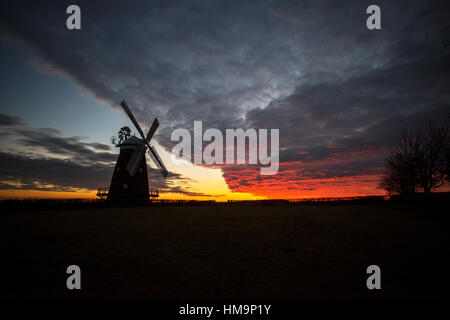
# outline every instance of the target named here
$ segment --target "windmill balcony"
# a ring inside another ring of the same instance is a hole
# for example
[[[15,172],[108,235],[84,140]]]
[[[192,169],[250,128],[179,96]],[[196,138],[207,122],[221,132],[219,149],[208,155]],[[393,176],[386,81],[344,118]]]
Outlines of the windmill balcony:
[[[159,190],[155,189],[149,189],[149,194],[150,198],[155,198],[159,197]]]
[[[106,187],[101,187],[97,189],[97,194],[96,194],[99,198],[103,200],[107,198],[108,192],[108,188]]]
[[[97,189],[97,191],[96,195],[102,200],[103,200],[107,199],[108,195],[108,187],[101,187]],[[153,199],[159,197],[159,190],[157,189],[149,189],[149,197]]]

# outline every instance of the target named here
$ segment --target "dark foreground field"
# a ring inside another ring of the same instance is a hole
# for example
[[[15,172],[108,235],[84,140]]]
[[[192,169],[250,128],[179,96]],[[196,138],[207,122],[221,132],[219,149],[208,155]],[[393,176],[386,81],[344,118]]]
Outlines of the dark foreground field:
[[[449,267],[448,258],[448,220],[435,212],[439,209],[402,208],[381,204],[328,205],[272,207],[163,207],[92,209],[0,214],[1,298],[128,298],[151,299],[257,299],[378,298],[440,298],[445,293]],[[372,264],[380,265],[382,273],[382,289],[375,292],[366,289],[366,267]],[[66,267],[72,264],[80,265],[82,274],[82,290],[66,290]]]

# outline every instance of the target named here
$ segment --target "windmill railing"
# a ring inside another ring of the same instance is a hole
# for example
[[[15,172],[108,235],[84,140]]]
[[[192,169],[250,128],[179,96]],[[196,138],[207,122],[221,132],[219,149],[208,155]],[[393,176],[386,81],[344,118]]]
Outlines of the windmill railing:
[[[108,192],[108,187],[101,187],[97,189],[97,194],[96,194],[101,200],[102,198],[102,200],[107,198]]]
[[[159,197],[159,190],[155,189],[149,189],[149,197],[151,198],[155,198]]]
[[[96,195],[102,200],[107,199],[108,195],[108,187],[101,187],[97,189],[97,191]],[[159,190],[157,189],[149,189],[149,197],[153,199],[159,197]]]

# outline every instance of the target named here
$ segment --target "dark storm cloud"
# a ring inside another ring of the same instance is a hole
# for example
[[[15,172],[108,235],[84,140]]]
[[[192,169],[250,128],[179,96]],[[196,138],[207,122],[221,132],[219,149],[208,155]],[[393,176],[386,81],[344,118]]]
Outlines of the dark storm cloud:
[[[16,116],[12,116],[4,114],[0,114],[0,126],[13,126],[22,125],[24,124],[21,118]]]
[[[282,151],[280,157],[283,161],[304,160],[310,161],[320,159],[332,153],[356,151],[369,146],[384,147],[402,129],[424,126],[426,120],[447,121],[450,104],[450,95],[448,91],[450,68],[449,60],[436,58],[419,64],[407,64],[383,70],[375,70],[367,74],[336,83],[325,83],[297,88],[296,92],[284,100],[272,102],[267,108],[251,110],[247,115],[247,120],[255,127],[268,127],[273,126],[281,128],[281,145],[290,147]]]
[[[26,128],[22,129],[16,129],[16,133],[20,136],[17,140],[20,145],[27,147],[44,149],[47,154],[49,153],[55,155],[68,157],[83,164],[88,163],[113,163],[116,159],[117,156],[109,152],[97,152],[93,150],[111,150],[110,146],[102,144],[86,142],[82,141],[86,138],[76,136],[72,137],[64,137],[58,130],[45,128],[43,129]]]
[[[78,2],[82,12],[82,30],[69,32],[65,27],[65,8],[71,3],[63,1],[56,3],[34,3],[22,6],[15,3],[1,12],[2,37],[19,40],[33,49],[47,73],[61,73],[70,77],[102,99],[114,106],[125,98],[144,124],[149,125],[155,115],[160,118],[161,126],[156,138],[167,149],[171,150],[170,133],[177,127],[192,128],[194,120],[202,120],[205,128],[280,128],[281,162],[298,162],[297,170],[308,176],[333,176],[352,175],[376,171],[382,162],[382,153],[366,155],[363,150],[375,148],[381,151],[400,129],[421,126],[427,119],[439,121],[447,118],[450,100],[449,87],[449,50],[442,49],[442,39],[448,39],[448,1],[377,1],[382,11],[382,31],[368,31],[365,24],[367,3],[359,1],[221,1]],[[49,151],[75,156],[84,153],[87,161],[107,161],[109,157],[86,149],[99,147],[83,145],[70,149],[80,139],[73,136],[71,141],[39,133],[23,134],[22,144],[32,145],[37,141]],[[353,161],[338,165],[330,160],[335,154],[360,155]],[[329,163],[314,163],[323,160]]]
[[[104,150],[111,150],[110,146],[98,143],[85,142],[83,137],[64,137],[60,131],[50,128],[39,128],[21,127],[8,134],[15,139],[14,141],[21,152],[16,151],[5,152],[0,151],[0,189],[30,189],[58,191],[72,191],[76,188],[94,190],[99,187],[108,186],[111,178],[117,155]],[[148,174],[152,188],[157,188],[162,191],[184,193],[189,192],[176,185],[189,180],[177,174],[171,172],[168,178],[163,178],[159,170],[148,167]]]
[[[114,165],[97,163],[88,165],[82,165],[75,161],[41,157],[32,157],[29,155],[20,155],[0,152],[0,189],[30,189],[58,191],[72,191],[76,188],[95,190],[99,187],[104,187],[109,185]],[[172,191],[170,186],[175,181],[179,182],[183,178],[176,174],[171,173],[168,179],[164,179],[161,175],[159,170],[148,167],[148,172],[152,187],[156,187],[163,191]],[[176,188],[175,188],[176,192],[187,192]]]
[[[0,182],[1,180],[0,189],[10,189],[14,188],[21,189],[38,189],[58,191],[70,190],[73,188],[80,188],[95,189],[106,184],[110,178],[113,166],[99,164],[91,166],[84,166],[72,161],[50,158],[32,158],[25,156],[11,154],[0,152]],[[16,185],[8,184],[9,180],[20,183]]]

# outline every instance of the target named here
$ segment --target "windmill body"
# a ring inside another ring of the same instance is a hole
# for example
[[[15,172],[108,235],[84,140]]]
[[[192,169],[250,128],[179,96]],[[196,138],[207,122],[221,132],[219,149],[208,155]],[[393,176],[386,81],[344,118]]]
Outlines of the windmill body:
[[[136,137],[131,135],[131,130],[127,127],[122,127],[119,133],[118,143],[115,143],[115,137],[112,142],[121,149],[113,174],[109,190],[106,196],[108,200],[117,201],[147,201],[150,196],[155,196],[155,193],[149,194],[148,175],[145,155],[147,150],[151,158],[165,178],[169,174],[166,168],[154,147],[149,144],[159,124],[158,120],[155,119],[146,136],[125,101],[121,101],[121,106],[134,125],[142,139]],[[100,197],[105,196],[105,192],[100,187],[98,194]]]
[[[142,140],[133,136],[128,138],[116,146],[121,150],[115,166],[109,190],[108,197],[109,200],[129,201],[146,201],[149,197],[149,190],[147,168],[146,159],[144,155],[139,162],[138,168],[132,177],[127,170],[127,166],[131,159],[134,152],[142,146]]]

